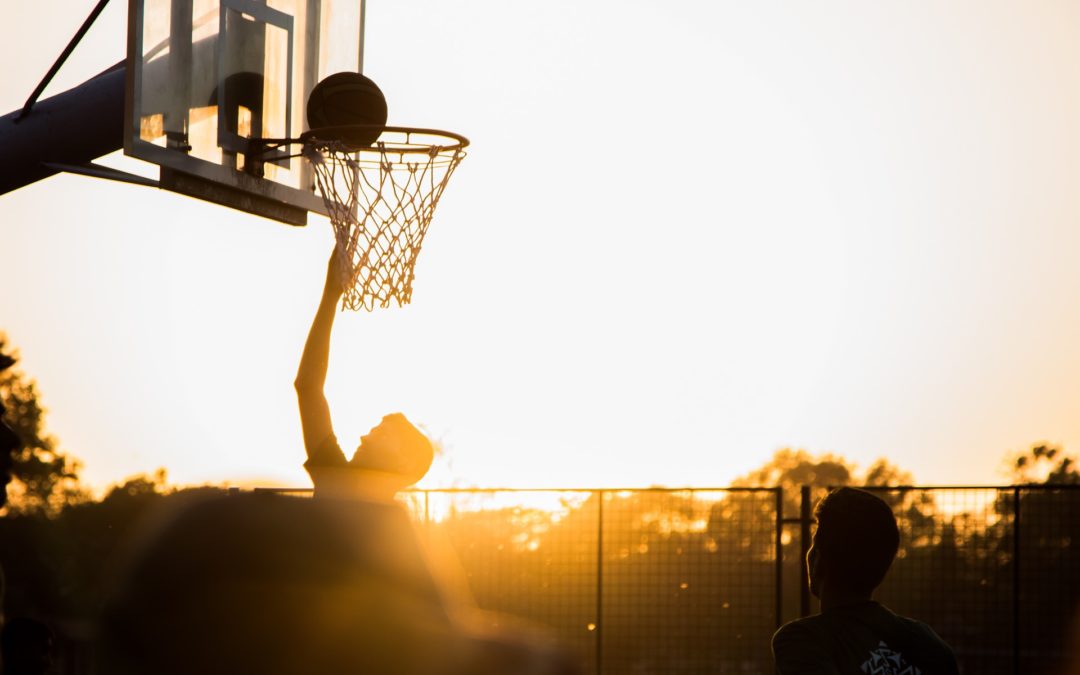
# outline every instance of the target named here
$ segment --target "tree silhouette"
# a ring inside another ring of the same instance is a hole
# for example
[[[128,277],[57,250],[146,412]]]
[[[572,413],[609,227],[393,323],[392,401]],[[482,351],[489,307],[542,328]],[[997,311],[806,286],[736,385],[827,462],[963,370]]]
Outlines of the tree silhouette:
[[[0,398],[6,409],[6,420],[19,436],[25,447],[16,455],[13,470],[14,481],[9,485],[8,512],[57,514],[64,506],[81,502],[88,497],[80,485],[78,476],[79,462],[60,450],[56,439],[45,431],[44,418],[46,410],[40,405],[36,383],[15,366],[18,361],[18,353],[8,344],[6,335],[0,333]]]
[[[1080,471],[1075,458],[1068,455],[1059,447],[1042,443],[1034,445],[1026,451],[1011,454],[1007,459],[1008,465],[1008,474],[1013,483],[1021,484],[1028,483],[1041,483],[1049,485],[1073,485],[1080,484]]]
[[[41,615],[64,621],[86,621],[92,615],[100,585],[118,548],[149,508],[165,497],[164,473],[160,471],[153,476],[135,476],[111,488],[100,501],[87,500],[69,505],[51,516],[39,511],[16,513],[0,519],[0,564],[8,581],[4,607],[10,615]]]
[[[785,448],[776,451],[770,459],[760,467],[734,480],[732,486],[763,487],[781,487],[784,491],[784,517],[794,517],[800,513],[800,488],[805,484],[816,488],[814,498],[819,497],[826,487],[850,485],[854,480],[855,468],[854,464],[839,456],[828,453],[816,456],[804,450]]]

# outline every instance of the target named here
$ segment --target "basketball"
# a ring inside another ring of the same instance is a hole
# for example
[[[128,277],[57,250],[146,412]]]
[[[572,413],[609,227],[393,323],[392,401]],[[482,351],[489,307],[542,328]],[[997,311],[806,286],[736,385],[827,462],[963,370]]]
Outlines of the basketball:
[[[387,105],[383,93],[373,81],[360,73],[352,72],[339,72],[321,80],[313,89],[307,101],[307,116],[310,129],[356,125],[369,125],[366,129],[353,130],[339,134],[339,138],[350,146],[359,148],[372,145],[380,135],[387,119]]]

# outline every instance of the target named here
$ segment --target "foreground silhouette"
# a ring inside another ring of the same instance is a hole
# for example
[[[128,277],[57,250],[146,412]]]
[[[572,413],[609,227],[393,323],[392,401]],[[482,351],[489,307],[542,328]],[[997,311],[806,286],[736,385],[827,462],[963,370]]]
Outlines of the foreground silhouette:
[[[45,675],[52,670],[53,633],[48,625],[32,618],[20,617],[6,622],[0,632],[0,655],[2,659],[4,675]]]
[[[957,661],[950,647],[925,623],[897,615],[872,599],[873,593],[885,578],[899,547],[899,534],[894,515],[886,503],[871,493],[851,488],[840,488],[826,496],[815,508],[817,527],[806,561],[812,593],[821,600],[821,613],[786,624],[773,637],[772,648],[778,672],[782,675],[877,673],[883,675],[949,675],[958,673]]]
[[[96,672],[112,675],[234,675],[241,672],[263,675],[560,675],[573,672],[558,653],[525,637],[467,630],[449,608],[431,574],[406,510],[395,503],[294,497],[262,493],[228,495],[203,493],[174,497],[173,507],[158,515],[132,547],[106,600],[99,623]]]

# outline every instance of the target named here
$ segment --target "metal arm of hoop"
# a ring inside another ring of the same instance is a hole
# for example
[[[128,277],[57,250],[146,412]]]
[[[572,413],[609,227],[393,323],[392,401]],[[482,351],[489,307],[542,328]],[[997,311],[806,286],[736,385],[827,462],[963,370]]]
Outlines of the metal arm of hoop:
[[[256,160],[264,160],[267,154],[271,152],[282,148],[289,145],[302,143],[303,141],[299,139],[284,138],[282,139],[271,139],[253,138],[248,140],[248,149],[243,153],[245,157],[249,157]],[[276,159],[288,159],[301,156],[301,153],[297,153],[275,158]]]
[[[160,188],[161,185],[159,181],[91,162],[79,164],[72,164],[44,162],[42,166],[58,171],[144,186]]]
[[[54,63],[43,79],[31,94],[25,103],[21,111],[13,121],[17,123],[28,115],[44,90],[52,80],[85,35],[105,8],[110,0],[100,0],[79,29]]]

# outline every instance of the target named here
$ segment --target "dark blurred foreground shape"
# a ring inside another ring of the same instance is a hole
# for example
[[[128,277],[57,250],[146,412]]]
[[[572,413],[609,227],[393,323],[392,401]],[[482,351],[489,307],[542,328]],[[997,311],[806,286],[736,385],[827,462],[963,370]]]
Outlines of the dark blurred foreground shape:
[[[157,674],[166,675],[258,673],[262,675],[339,675],[343,673],[391,675],[454,675],[468,673],[572,673],[577,672],[554,652],[522,636],[480,634],[465,629],[455,621],[431,575],[407,514],[398,505],[251,494],[199,498],[158,518],[131,551],[106,602],[99,626],[97,672],[113,675]]]
[[[0,632],[0,653],[2,659],[4,675],[45,675],[52,670],[53,633],[48,625],[38,620],[26,617],[19,617],[6,622]]]

